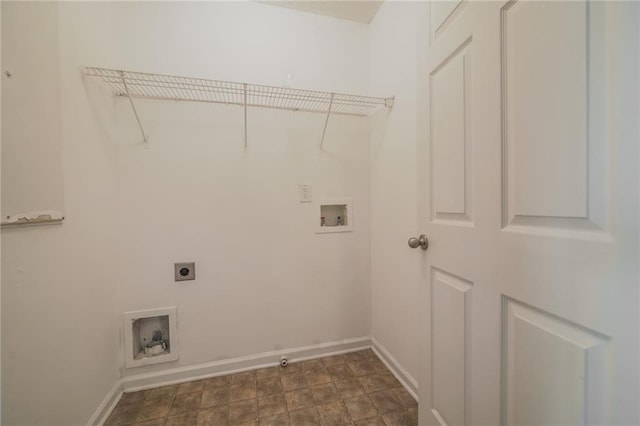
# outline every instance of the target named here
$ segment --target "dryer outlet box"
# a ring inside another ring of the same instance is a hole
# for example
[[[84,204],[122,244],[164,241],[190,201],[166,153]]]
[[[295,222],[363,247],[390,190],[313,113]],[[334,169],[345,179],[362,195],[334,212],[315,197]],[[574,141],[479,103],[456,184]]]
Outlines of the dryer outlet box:
[[[184,262],[180,263],[174,263],[174,277],[175,281],[195,280],[195,262]]]

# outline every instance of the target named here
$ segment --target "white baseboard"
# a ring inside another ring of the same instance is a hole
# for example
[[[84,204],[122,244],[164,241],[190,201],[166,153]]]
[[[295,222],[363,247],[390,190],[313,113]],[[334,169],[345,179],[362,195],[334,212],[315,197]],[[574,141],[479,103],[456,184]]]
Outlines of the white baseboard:
[[[373,336],[371,339],[371,347],[372,349],[400,382],[403,386],[413,397],[418,402],[418,383],[398,362]]]
[[[291,363],[322,357],[357,351],[371,348],[411,395],[417,400],[417,382],[378,341],[370,337],[357,338],[281,350],[218,361],[128,376],[123,378],[116,383],[89,421],[87,425],[96,426],[101,426],[106,420],[124,391],[130,392],[218,376],[226,375],[249,370],[279,365],[281,356],[286,355]]]
[[[200,364],[129,376],[123,378],[122,382],[124,391],[134,391],[218,376],[232,374],[244,371],[279,365],[280,358],[286,354],[290,363],[321,357],[367,349],[371,346],[370,336],[301,347],[280,350]]]
[[[87,423],[87,425],[94,426],[102,426],[110,414],[112,412],[123,393],[121,378],[120,380],[119,378]]]

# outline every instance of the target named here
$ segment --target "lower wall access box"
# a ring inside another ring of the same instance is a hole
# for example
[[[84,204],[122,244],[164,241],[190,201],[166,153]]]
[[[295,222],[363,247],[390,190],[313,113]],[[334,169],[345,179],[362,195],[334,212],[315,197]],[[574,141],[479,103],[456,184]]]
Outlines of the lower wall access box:
[[[166,308],[124,312],[125,338],[125,367],[129,368],[178,360],[178,345],[176,321],[176,308],[171,306]]]

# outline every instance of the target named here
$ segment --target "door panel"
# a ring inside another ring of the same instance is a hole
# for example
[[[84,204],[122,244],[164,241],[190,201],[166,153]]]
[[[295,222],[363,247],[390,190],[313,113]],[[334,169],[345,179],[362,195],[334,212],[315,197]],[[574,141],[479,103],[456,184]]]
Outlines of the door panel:
[[[508,217],[511,222],[515,216],[585,218],[587,214],[587,178],[587,105],[586,62],[587,54],[586,3],[515,1],[507,4],[502,10],[502,68],[504,145],[507,151],[506,184],[508,188]]]
[[[432,328],[431,332],[433,344],[431,357],[432,393],[432,407],[433,413],[442,423],[451,424],[468,424],[465,420],[466,412],[466,397],[470,356],[469,356],[471,332],[470,327],[472,303],[472,284],[468,281],[434,268],[432,275],[432,292],[431,296]]]
[[[425,368],[420,380],[420,424],[475,425],[507,425],[640,424],[638,409],[639,387],[638,265],[639,251],[638,76],[638,3],[613,2],[515,1],[495,2],[453,2],[431,5],[431,36],[421,74],[424,83],[423,106],[428,123],[420,132],[418,158],[429,169],[420,175],[418,202],[420,232],[430,237],[429,251],[421,253],[425,293],[424,340],[421,355]]]
[[[449,21],[454,20],[456,15],[466,2],[465,0],[451,0],[449,1],[436,1],[430,3],[431,19],[431,39],[435,40],[441,32],[443,32]]]
[[[471,160],[470,104],[471,90],[470,84],[471,62],[470,47],[471,39],[469,38],[430,73],[430,85],[431,136],[431,157],[430,168],[432,175],[431,201],[432,209],[432,220],[445,221],[451,224],[472,225]]]
[[[582,2],[546,2],[512,1],[501,8],[501,59],[503,171],[503,226],[509,231],[595,239],[607,239],[608,204],[607,184],[609,176],[608,151],[606,130],[606,97],[607,77],[604,65],[606,57],[606,9],[601,5]]]
[[[503,355],[504,405],[504,424],[515,425],[535,425],[558,424],[570,425],[593,424],[607,424],[612,400],[606,377],[610,375],[610,338],[512,300],[505,297],[504,304],[505,328],[507,332],[504,341]],[[562,374],[558,374],[555,364],[562,369]]]

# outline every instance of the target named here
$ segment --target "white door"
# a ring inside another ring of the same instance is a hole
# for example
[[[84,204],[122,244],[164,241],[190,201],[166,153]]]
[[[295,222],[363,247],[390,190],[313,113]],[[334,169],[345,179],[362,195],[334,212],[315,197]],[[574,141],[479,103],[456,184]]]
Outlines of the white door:
[[[460,425],[635,425],[639,423],[639,288],[638,63],[638,27],[640,22],[637,3],[536,1],[479,2],[465,1],[430,3],[430,35],[424,77],[424,127],[419,143],[421,229],[431,242],[427,251],[414,253],[422,256],[425,287],[422,361],[424,369],[420,382],[420,424]]]

